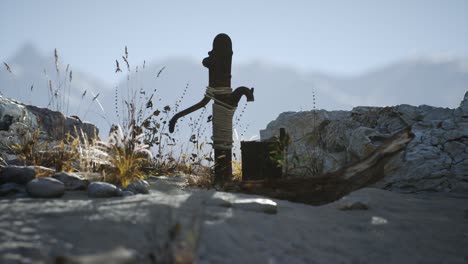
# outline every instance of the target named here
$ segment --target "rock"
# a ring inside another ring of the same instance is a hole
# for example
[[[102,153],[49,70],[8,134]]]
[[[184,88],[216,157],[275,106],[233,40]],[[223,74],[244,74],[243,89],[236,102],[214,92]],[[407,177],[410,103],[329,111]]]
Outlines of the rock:
[[[6,166],[6,167],[2,169],[0,177],[0,184],[7,183],[12,182],[10,183],[26,184],[30,181],[36,178],[36,171],[34,167],[32,166],[26,166],[28,167],[21,166],[17,166],[11,165],[13,166]]]
[[[61,173],[57,173],[53,176],[52,177],[64,183],[66,191],[67,190],[85,190],[89,184],[89,181],[80,177],[74,173],[60,172]]]
[[[456,124],[457,126],[457,130],[459,130],[463,136],[464,134],[465,138],[468,134],[468,121],[464,122],[457,122]]]
[[[347,145],[347,151],[352,153],[352,155],[355,155],[359,160],[363,159],[369,155],[377,149],[378,144],[375,144],[376,139],[383,141],[384,139],[389,137],[389,135],[385,135],[380,133],[373,129],[365,127],[359,127],[353,131],[349,137],[349,142]]]
[[[35,106],[27,105],[17,101],[4,97],[0,95],[0,151],[7,152],[3,146],[8,146],[16,143],[20,143],[24,132],[32,132],[39,128],[41,131],[39,138],[40,143],[63,139],[64,135],[69,134],[76,136],[75,129],[84,133],[89,140],[94,139],[98,133],[98,129],[93,124],[85,123],[70,117],[65,117],[62,113],[45,108],[40,108]]]
[[[173,184],[173,189],[182,191],[175,195],[155,184],[155,192],[149,197],[143,196],[106,201],[79,196],[75,199],[58,199],[51,202],[31,199],[27,201],[1,201],[3,220],[0,225],[2,244],[0,263],[59,263],[53,257],[61,255],[69,261],[73,258],[76,263],[88,261],[74,257],[105,255],[105,259],[96,260],[100,263],[115,263],[114,254],[108,253],[119,246],[137,250],[141,263],[174,263],[161,261],[165,253],[181,252],[180,247],[188,248],[194,245],[192,253],[203,263],[266,263],[265,259],[274,258],[274,263],[381,263],[383,258],[398,263],[431,263],[441,259],[447,263],[463,263],[467,239],[463,235],[468,232],[463,210],[468,210],[466,199],[437,195],[400,194],[371,188],[365,188],[350,194],[349,198],[367,199],[372,201],[372,211],[345,212],[337,210],[331,205],[314,207],[302,204],[277,201],[280,212],[276,216],[227,208],[203,206],[203,201],[211,199],[216,192],[212,190],[180,190],[180,181],[167,176],[168,184]],[[371,225],[371,216],[378,216],[387,219],[388,224],[381,226]],[[423,246],[415,246],[415,237],[420,241],[424,241]],[[232,194],[232,199],[247,197],[241,194]],[[256,257],[257,262],[252,262],[252,255],[258,253]],[[168,239],[173,236],[180,240]],[[368,254],[370,246],[373,252]]]
[[[421,108],[424,115],[423,121],[429,121],[438,120],[440,124],[439,126],[442,127],[442,122],[439,121],[444,120],[451,119],[453,115],[454,109],[438,107],[434,107],[425,105],[418,107]]]
[[[346,200],[348,199],[342,199],[338,205],[338,209],[341,210],[368,210],[369,208],[368,204],[366,202],[360,201]]]
[[[455,111],[454,113],[457,118],[461,121],[468,121],[468,90],[465,94],[464,98],[460,105]]]
[[[51,110],[46,108],[42,108],[35,106],[29,105],[25,105],[27,111],[33,115],[38,120],[40,120],[41,130],[45,132],[50,137],[57,140],[62,139],[63,135],[64,135],[65,119],[64,115],[60,112]]]
[[[77,136],[75,131],[75,127],[79,131],[81,130],[90,140],[96,137],[98,133],[97,127],[92,124],[79,121],[74,118],[66,117],[60,112],[51,110],[46,108],[40,108],[35,106],[29,105],[25,105],[26,109],[31,113],[39,120],[41,120],[41,130],[45,132],[50,137],[56,140],[62,139],[64,134],[65,135],[68,133],[73,136]]]
[[[30,197],[26,191],[24,192],[20,192],[15,194],[14,197],[15,198],[17,199],[22,198],[30,198]]]
[[[466,159],[462,161],[453,165],[452,169],[453,175],[454,173],[455,178],[459,179],[459,180],[468,182],[468,159]]]
[[[452,187],[452,192],[461,193],[468,193],[468,182],[462,181],[458,181],[454,183]]]
[[[25,124],[34,129],[38,126],[37,119],[31,112],[27,111],[26,106],[19,102],[2,96],[0,94],[0,131],[9,131],[14,123],[20,122]]]
[[[103,263],[126,264],[136,264],[141,263],[138,254],[135,250],[129,249],[123,247],[119,247],[109,251],[96,254],[85,255],[81,256],[62,256],[56,257],[55,262],[57,264],[99,264]]]
[[[104,198],[120,196],[121,192],[121,190],[114,185],[109,183],[103,182],[93,182],[88,185],[88,196],[94,198]]]
[[[447,130],[449,130],[456,129],[456,125],[453,119],[447,119],[449,120],[444,120],[442,123],[442,129]]]
[[[127,190],[124,190],[118,195],[123,197],[130,196],[136,195],[132,192]]]
[[[415,136],[403,151],[389,160],[384,168],[384,178],[376,183],[375,187],[404,192],[433,191],[444,192],[449,191],[463,181],[468,182],[468,91],[460,106],[455,109],[436,107],[425,105],[418,106],[402,105],[391,107],[356,107],[349,111],[319,111],[289,112],[280,114],[277,119],[269,123],[266,128],[260,132],[262,142],[273,136],[279,137],[279,128],[285,128],[291,139],[287,154],[288,174],[293,177],[313,177],[336,171],[360,160],[371,153],[384,142],[387,137],[404,127],[410,125]]]
[[[459,129],[451,130],[448,131],[443,134],[444,138],[440,140],[443,141],[456,141],[460,140],[464,137],[468,136],[468,129],[463,128],[465,127],[460,127]]]
[[[276,120],[273,121],[268,124],[266,129],[260,131],[260,136],[263,141],[274,136],[279,137],[279,129],[282,127],[288,128],[287,131],[292,138],[299,138],[309,133],[313,132],[316,128],[326,120],[332,121],[337,120],[341,120],[346,119],[350,117],[350,113],[347,111],[332,111],[318,110],[314,112],[312,111],[299,112],[301,113],[293,112],[289,112],[281,113]],[[315,120],[315,122],[311,122],[311,120]]]
[[[29,194],[34,197],[43,198],[47,198],[60,197],[64,195],[65,189],[65,185],[60,181],[53,178],[47,177],[42,178],[38,178],[31,181],[26,185],[26,189]]]
[[[89,141],[90,143],[94,139],[98,139],[99,130],[94,124],[83,122],[80,120],[73,117],[65,117],[65,130],[69,133],[74,137],[78,136],[82,139],[81,131]],[[78,132],[78,135],[75,133]]]
[[[20,184],[9,182],[11,183],[7,183],[0,185],[0,196],[6,196],[12,194],[21,193],[25,193],[26,191],[25,187],[22,185],[18,185]]]
[[[140,179],[136,179],[138,180],[133,180],[124,190],[132,192],[134,194],[148,194],[150,191],[150,186],[148,182],[144,180]]]
[[[247,198],[245,199],[238,199],[234,200],[231,204],[233,208],[235,208],[250,211],[260,212],[270,214],[277,214],[277,203],[269,199],[259,198]]]
[[[458,141],[449,141],[444,144],[444,152],[448,153],[451,158],[453,159],[454,163],[457,163],[465,159],[468,159],[468,154],[464,153],[465,146],[466,145]]]
[[[401,104],[403,105],[399,105],[395,106],[395,109],[399,116],[405,123],[409,125],[413,125],[415,122],[422,121],[424,117],[423,111],[420,108],[406,104]]]

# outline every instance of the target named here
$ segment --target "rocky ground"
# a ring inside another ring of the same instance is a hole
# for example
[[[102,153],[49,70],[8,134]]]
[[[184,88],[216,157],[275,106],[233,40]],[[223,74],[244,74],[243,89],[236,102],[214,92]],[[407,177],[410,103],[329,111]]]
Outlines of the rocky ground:
[[[109,198],[89,198],[86,191],[70,191],[60,198],[51,199],[3,197],[0,201],[0,263],[149,263],[196,260],[200,263],[467,263],[468,258],[468,197],[464,194],[447,193],[401,194],[373,188],[362,189],[334,203],[317,207],[277,200],[259,199],[255,196],[218,192],[212,190],[184,189],[182,177],[150,178],[151,194]]]

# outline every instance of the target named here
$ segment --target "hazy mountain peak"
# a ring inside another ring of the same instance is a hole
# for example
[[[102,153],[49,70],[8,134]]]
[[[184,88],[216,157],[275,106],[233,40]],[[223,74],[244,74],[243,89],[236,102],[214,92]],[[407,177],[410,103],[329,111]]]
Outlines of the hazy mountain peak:
[[[18,50],[9,60],[11,64],[27,65],[33,62],[43,61],[45,58],[44,56],[35,45],[30,42],[25,42]]]
[[[437,54],[432,54],[428,55],[412,57],[405,61],[406,63],[411,64],[415,64],[419,65],[423,64],[436,65],[442,65],[451,64],[460,65],[467,64],[468,62],[468,58],[465,58],[451,54],[447,53],[435,53]]]

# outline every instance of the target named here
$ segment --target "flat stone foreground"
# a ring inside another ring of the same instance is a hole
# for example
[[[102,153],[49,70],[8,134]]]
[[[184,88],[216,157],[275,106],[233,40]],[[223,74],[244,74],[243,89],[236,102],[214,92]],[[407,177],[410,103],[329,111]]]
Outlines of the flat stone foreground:
[[[317,207],[277,200],[277,212],[262,212],[262,208],[235,206],[237,200],[256,196],[216,192],[211,190],[182,189],[184,179],[177,177],[162,177],[151,181],[152,194],[100,199],[89,199],[84,191],[67,192],[62,198],[54,199],[0,199],[0,263],[53,263],[56,256],[82,255],[103,253],[121,247],[136,250],[140,263],[151,263],[167,251],[167,242],[174,233],[174,226],[179,226],[180,244],[192,250],[201,263],[468,263],[468,200],[466,196],[451,197],[439,194],[399,194],[377,189],[366,188],[353,193],[344,199],[364,202],[369,206],[369,210],[339,210],[341,201]]]

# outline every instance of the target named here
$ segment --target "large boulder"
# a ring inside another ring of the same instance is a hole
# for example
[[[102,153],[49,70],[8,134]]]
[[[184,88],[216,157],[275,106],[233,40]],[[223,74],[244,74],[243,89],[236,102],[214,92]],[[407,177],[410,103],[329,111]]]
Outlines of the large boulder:
[[[82,130],[85,136],[90,140],[94,139],[98,134],[98,128],[92,124],[87,123],[73,117],[66,117],[60,112],[34,106],[24,104],[15,100],[4,97],[0,95],[0,152],[8,152],[5,147],[16,143],[20,143],[25,133],[30,133],[40,128],[41,133],[39,137],[40,141],[47,142],[61,140],[68,133],[77,137],[76,131]]]
[[[65,185],[58,180],[48,177],[41,178],[35,179],[29,182],[26,186],[27,191],[32,197],[45,198],[62,197],[65,191]]]
[[[36,116],[28,110],[26,106],[19,102],[2,96],[0,94],[0,131],[3,135],[5,131],[9,131],[13,129],[19,123],[27,126],[33,129],[37,128],[38,124]]]
[[[368,155],[384,142],[387,137],[407,126],[411,126],[415,137],[408,145],[406,150],[389,160],[384,169],[385,177],[375,185],[381,188],[406,192],[429,191],[460,191],[467,190],[468,182],[468,91],[459,107],[455,109],[428,106],[424,105],[419,106],[401,105],[390,107],[356,107],[350,111],[328,111],[322,110],[280,114],[277,119],[269,123],[266,129],[260,132],[261,140],[266,140],[274,136],[278,137],[280,128],[285,127],[291,138],[291,144],[288,148],[288,174],[294,176],[314,176],[334,171],[362,159]]]

